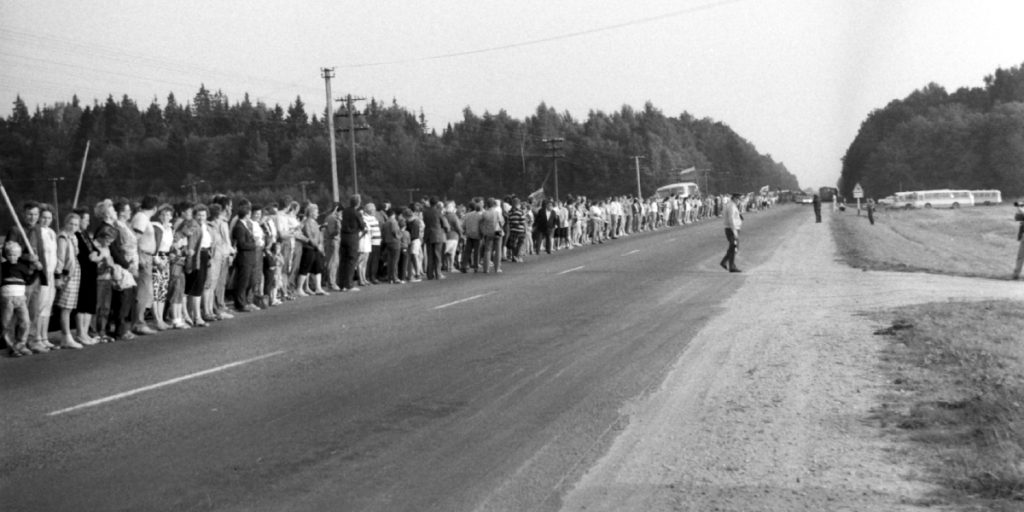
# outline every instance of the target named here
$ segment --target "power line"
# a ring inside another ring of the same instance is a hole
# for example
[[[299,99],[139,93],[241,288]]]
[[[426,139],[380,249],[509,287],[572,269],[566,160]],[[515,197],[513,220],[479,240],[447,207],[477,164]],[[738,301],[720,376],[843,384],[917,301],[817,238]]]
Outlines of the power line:
[[[616,24],[536,39],[490,47],[415,58],[403,59],[346,65],[338,67],[347,68],[360,68],[412,63],[425,61],[446,59],[493,52],[535,45],[568,39],[576,38],[664,20],[706,10],[713,9],[746,0],[723,0],[670,12],[655,16],[636,19]]]

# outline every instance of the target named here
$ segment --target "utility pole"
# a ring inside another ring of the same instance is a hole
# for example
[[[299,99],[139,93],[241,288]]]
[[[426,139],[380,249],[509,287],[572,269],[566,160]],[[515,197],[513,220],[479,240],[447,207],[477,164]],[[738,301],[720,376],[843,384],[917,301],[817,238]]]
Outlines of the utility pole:
[[[322,76],[325,80],[327,107],[327,113],[328,127],[330,142],[331,167],[332,175],[332,190],[333,200],[335,203],[340,202],[337,164],[336,155],[336,148],[334,124],[333,105],[330,80],[335,76],[334,72],[334,68],[321,68]]]
[[[307,202],[307,196],[306,189],[307,185],[310,185],[315,184],[315,181],[308,180],[304,180],[299,182],[301,188],[303,200],[303,202]]]
[[[57,184],[59,181],[63,181],[66,179],[63,177],[56,177],[47,179],[52,182],[53,198],[53,202],[55,210],[53,224],[62,228],[60,219],[59,208],[58,191]]]
[[[365,100],[365,98],[355,98],[350,94],[338,101],[345,101],[346,107],[345,113],[338,115],[341,117],[349,117],[348,128],[341,130],[349,132],[353,186],[354,193],[359,193],[358,184],[356,162],[355,131],[360,130],[368,130],[370,127],[363,125],[355,127],[354,118],[362,114],[354,110],[353,102]]]
[[[633,157],[635,161],[636,176],[637,184],[637,198],[642,198],[641,184],[640,175],[640,169],[639,160],[647,157],[639,155],[634,155]]]
[[[559,199],[558,180],[558,168],[557,164],[558,158],[564,158],[564,155],[560,153],[561,149],[561,145],[564,141],[564,138],[547,138],[542,140],[542,142],[548,145],[549,153],[549,158],[551,158],[553,163],[554,179],[554,196],[556,203]]]

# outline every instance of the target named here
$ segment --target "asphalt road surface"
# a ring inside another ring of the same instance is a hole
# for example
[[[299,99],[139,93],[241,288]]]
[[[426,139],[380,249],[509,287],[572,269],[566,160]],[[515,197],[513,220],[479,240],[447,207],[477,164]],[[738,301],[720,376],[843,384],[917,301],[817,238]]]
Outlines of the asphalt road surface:
[[[701,224],[634,235],[600,245],[529,258],[526,264],[504,264],[504,274],[451,275],[445,281],[369,287],[360,292],[292,302],[265,312],[241,315],[203,330],[176,331],[82,350],[0,361],[3,447],[0,451],[0,507],[6,511],[300,510],[454,511],[473,510],[558,510],[562,496],[611,443],[626,421],[623,408],[656,388],[687,344],[712,315],[729,314],[718,306],[740,286],[743,274],[728,274],[717,265],[727,245],[720,219]],[[738,265],[751,270],[774,250],[796,222],[811,222],[807,208],[788,206],[746,216]]]

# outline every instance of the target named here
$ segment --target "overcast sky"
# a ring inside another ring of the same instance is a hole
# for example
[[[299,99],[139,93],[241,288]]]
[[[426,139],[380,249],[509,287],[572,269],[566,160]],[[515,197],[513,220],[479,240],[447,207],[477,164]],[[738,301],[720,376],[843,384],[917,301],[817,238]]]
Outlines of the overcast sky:
[[[155,96],[161,105],[172,90],[181,102],[191,99],[202,82],[211,90],[223,90],[235,104],[247,91],[253,99],[286,106],[300,95],[311,114],[324,111],[326,100],[320,67],[336,67],[333,93],[374,97],[425,113],[429,125],[439,129],[460,119],[467,105],[477,114],[502,110],[520,119],[533,113],[540,101],[583,120],[590,110],[615,111],[625,104],[641,109],[648,100],[670,117],[685,112],[723,122],[797,175],[803,188],[835,184],[843,155],[867,113],[934,81],[948,89],[982,86],[985,74],[1024,63],[1024,2],[1017,0],[733,0],[415,1],[130,0],[93,2],[64,0],[0,1],[0,115],[7,117],[18,93],[30,107],[69,100],[76,93],[84,103],[127,94],[145,108]]]

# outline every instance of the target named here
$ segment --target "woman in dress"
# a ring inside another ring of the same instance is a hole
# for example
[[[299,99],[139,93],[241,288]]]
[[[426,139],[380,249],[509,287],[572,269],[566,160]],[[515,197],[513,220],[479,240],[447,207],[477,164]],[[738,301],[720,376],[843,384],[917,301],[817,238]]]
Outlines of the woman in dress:
[[[168,286],[168,300],[170,307],[171,327],[175,329],[188,329],[191,319],[185,310],[185,264],[188,238],[197,227],[193,219],[193,205],[189,202],[178,203],[176,210],[176,217],[172,225],[173,229],[171,246],[168,256],[169,275]]]
[[[56,264],[59,293],[56,305],[60,310],[60,324],[63,336],[60,348],[77,349],[83,348],[83,344],[93,344],[84,339],[81,344],[74,339],[71,329],[71,312],[76,309],[81,280],[81,270],[78,258],[78,243],[76,235],[80,228],[80,218],[78,214],[72,213],[65,218],[63,228],[57,238],[57,259]]]
[[[78,294],[76,301],[76,322],[78,333],[77,341],[84,345],[92,345],[98,343],[98,339],[92,337],[89,332],[93,316],[96,312],[97,292],[97,263],[99,256],[88,230],[91,218],[88,208],[76,208],[73,212],[79,216],[79,229],[75,232],[76,244],[76,254],[80,275]]]

